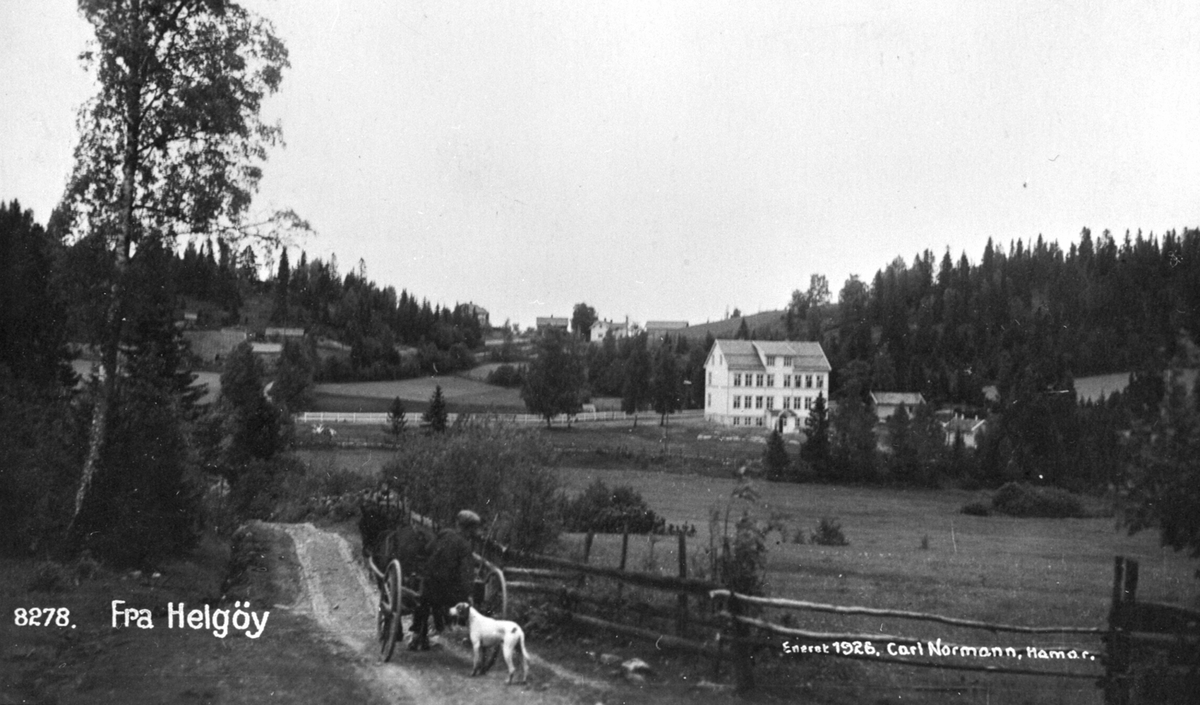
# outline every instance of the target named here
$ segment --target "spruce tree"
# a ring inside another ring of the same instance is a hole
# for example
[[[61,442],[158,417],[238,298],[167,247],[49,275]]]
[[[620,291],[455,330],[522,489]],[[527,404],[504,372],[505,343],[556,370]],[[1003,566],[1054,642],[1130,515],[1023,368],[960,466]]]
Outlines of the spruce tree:
[[[446,431],[448,423],[448,415],[446,403],[440,385],[437,385],[431,398],[427,409],[423,414],[422,419],[429,427],[433,432],[441,433]]]

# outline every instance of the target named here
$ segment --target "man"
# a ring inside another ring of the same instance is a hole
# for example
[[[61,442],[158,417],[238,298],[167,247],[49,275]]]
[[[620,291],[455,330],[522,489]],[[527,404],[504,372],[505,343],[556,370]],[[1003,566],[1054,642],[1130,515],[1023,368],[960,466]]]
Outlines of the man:
[[[434,541],[427,563],[426,579],[422,591],[422,599],[417,609],[412,626],[413,637],[410,650],[429,650],[428,622],[431,612],[434,617],[434,627],[439,634],[444,628],[447,613],[455,604],[469,601],[474,574],[474,565],[472,541],[481,522],[480,517],[470,510],[463,510],[456,516],[456,528],[443,530]]]

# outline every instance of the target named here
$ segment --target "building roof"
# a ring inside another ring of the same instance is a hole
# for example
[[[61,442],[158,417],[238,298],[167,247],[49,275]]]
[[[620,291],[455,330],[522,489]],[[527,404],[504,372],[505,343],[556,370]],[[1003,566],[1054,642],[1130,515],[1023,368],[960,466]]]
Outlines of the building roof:
[[[687,328],[689,325],[687,321],[648,321],[645,325],[646,330],[675,330]]]
[[[923,396],[919,393],[899,392],[871,392],[871,398],[876,406],[885,405],[891,405],[896,406],[903,404],[909,408],[925,403]]]
[[[567,327],[569,324],[569,319],[556,317],[536,317],[536,323],[537,327]]]
[[[986,423],[986,420],[981,418],[969,418],[957,416],[944,424],[945,430],[949,433],[957,433],[970,434],[975,432]]]
[[[766,370],[765,359],[767,355],[794,357],[794,367],[803,369],[828,372],[832,369],[819,343],[806,341],[756,341],[719,339],[715,341],[714,348],[724,356],[727,366],[732,369],[741,369]]]

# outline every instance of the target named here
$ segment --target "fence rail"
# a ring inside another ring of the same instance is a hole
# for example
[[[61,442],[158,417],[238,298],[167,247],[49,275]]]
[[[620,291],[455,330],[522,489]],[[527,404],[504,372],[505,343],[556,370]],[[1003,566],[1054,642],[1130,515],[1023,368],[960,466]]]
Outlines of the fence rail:
[[[304,412],[294,415],[294,419],[297,423],[312,424],[330,424],[387,425],[390,414],[382,412]],[[447,413],[447,423],[454,424],[460,416],[472,419],[511,423],[523,425],[546,423],[545,416],[530,414],[505,413],[482,412],[484,413]],[[562,414],[552,417],[551,422],[556,424],[607,421],[633,421],[633,415],[618,411],[597,411],[595,412],[584,412],[571,416]],[[688,410],[672,414],[676,418],[685,418],[702,416],[702,410]]]

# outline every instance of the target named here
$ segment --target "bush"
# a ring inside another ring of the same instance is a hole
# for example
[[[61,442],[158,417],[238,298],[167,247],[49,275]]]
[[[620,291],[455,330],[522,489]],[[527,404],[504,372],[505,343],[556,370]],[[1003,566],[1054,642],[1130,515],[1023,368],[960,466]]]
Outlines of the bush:
[[[964,514],[975,516],[989,516],[991,512],[990,508],[987,503],[980,501],[974,501],[963,506],[960,512]]]
[[[524,381],[523,369],[510,364],[503,364],[493,370],[487,375],[486,382],[497,386],[513,388],[514,387],[520,387]]]
[[[842,546],[849,545],[848,541],[845,537],[840,524],[836,518],[824,517],[820,519],[816,529],[811,536],[811,543],[818,545],[831,546]]]
[[[537,550],[554,541],[561,526],[561,493],[557,478],[547,469],[554,457],[553,451],[540,435],[508,426],[474,421],[449,433],[416,437],[406,444],[395,460],[384,467],[382,475],[391,486],[405,491],[412,509],[448,526],[461,509],[471,509],[480,514],[488,531],[494,526],[494,537],[517,548]]]
[[[992,498],[992,508],[997,512],[1017,517],[1040,518],[1085,518],[1089,515],[1084,508],[1080,498],[1064,490],[1050,487],[1037,487],[1022,483],[1009,482],[1002,486]]]
[[[618,486],[610,489],[603,481],[596,480],[580,496],[566,502],[564,509],[567,530],[580,532],[619,533],[626,531],[637,534],[661,532],[665,526],[665,520],[657,516],[640,494],[628,486]]]

